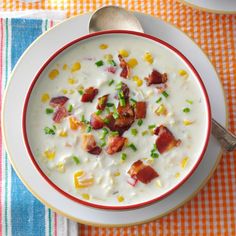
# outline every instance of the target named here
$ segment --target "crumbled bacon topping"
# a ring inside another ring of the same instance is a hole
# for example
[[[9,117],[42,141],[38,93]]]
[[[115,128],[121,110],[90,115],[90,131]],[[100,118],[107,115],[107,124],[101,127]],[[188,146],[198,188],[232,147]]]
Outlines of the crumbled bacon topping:
[[[64,118],[68,115],[68,112],[66,108],[64,107],[59,107],[55,113],[54,112],[53,121],[56,123],[61,123]]]
[[[121,55],[118,55],[118,57],[120,61],[120,66],[122,69],[121,74],[120,72],[120,76],[126,79],[129,77],[130,71],[129,67],[127,63]]]
[[[146,82],[147,82],[147,86],[149,86],[153,84],[162,84],[166,82],[168,80],[167,75],[166,73],[161,74],[161,73],[156,70],[153,70],[149,76],[145,78]]]
[[[93,129],[99,129],[103,128],[104,124],[104,122],[102,118],[95,113],[93,113],[90,118],[90,125],[91,125]]]
[[[175,138],[171,131],[166,127],[162,125],[161,125],[154,130],[154,134],[158,136],[156,140],[156,146],[157,150],[161,153],[168,151],[174,147],[176,147],[180,145],[181,141],[176,139]]]
[[[92,102],[95,97],[98,93],[98,89],[97,89],[93,87],[88,87],[90,88],[85,89],[84,93],[81,98],[81,102]]]
[[[140,101],[136,103],[135,110],[135,118],[138,119],[142,119],[146,117],[146,112],[147,106],[146,102]]]
[[[134,162],[130,168],[128,172],[128,174],[132,177],[130,178],[136,179],[145,184],[147,184],[153,180],[155,178],[159,176],[157,172],[150,166],[149,165],[145,165],[141,160],[137,160],[139,161]]]
[[[50,103],[49,101],[50,106],[55,107],[60,107],[64,105],[68,100],[69,98],[65,96],[57,96],[59,97],[55,97],[51,98]]]
[[[98,102],[97,107],[98,110],[104,110],[106,106],[108,98],[109,95],[107,95],[109,94],[105,95],[101,97],[98,98]]]
[[[117,152],[120,152],[122,149],[124,145],[127,141],[127,138],[119,136],[112,136],[114,137],[109,137],[108,142],[108,146],[106,150],[108,154],[112,155],[113,154]]]
[[[84,133],[82,136],[82,147],[83,149],[91,154],[98,155],[101,153],[102,149],[99,147],[97,145],[94,137],[93,134],[88,133]]]

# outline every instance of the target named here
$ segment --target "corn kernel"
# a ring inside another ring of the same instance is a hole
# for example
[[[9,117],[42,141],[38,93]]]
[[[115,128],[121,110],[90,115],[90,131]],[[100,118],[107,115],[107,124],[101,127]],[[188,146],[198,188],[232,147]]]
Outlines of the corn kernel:
[[[78,178],[79,177],[80,177],[84,175],[84,171],[82,170],[77,171],[74,175],[74,177]]]
[[[54,70],[50,71],[49,75],[48,75],[51,80],[53,80],[59,75],[59,71],[56,69],[52,69]]]
[[[123,202],[124,201],[124,197],[120,195],[120,196],[117,197],[118,202]]]
[[[59,136],[62,137],[67,137],[68,135],[69,134],[65,131],[60,131]]]
[[[119,50],[119,54],[124,57],[128,57],[129,56],[129,52],[127,50],[123,49],[121,50]]]
[[[153,62],[153,57],[151,53],[147,52],[144,54],[144,60],[150,64],[154,63]]]
[[[113,59],[113,56],[110,54],[105,54],[104,57],[105,60],[109,61]]]
[[[159,178],[156,182],[157,187],[161,188],[162,186],[161,180]]]
[[[76,83],[77,81],[73,78],[69,78],[68,81],[68,83],[72,85]]]
[[[58,172],[63,173],[65,172],[65,166],[63,162],[58,162],[56,166],[56,167],[58,171]]]
[[[142,86],[143,82],[140,78],[139,80],[136,81],[136,83],[138,87]]]
[[[75,91],[71,89],[70,91],[69,89],[69,94],[74,94]]]
[[[137,81],[141,79],[136,75],[132,77],[132,80],[136,82]]]
[[[60,91],[64,94],[67,94],[68,92],[68,90],[67,89],[63,89]]]
[[[45,157],[49,160],[53,160],[55,157],[55,151],[47,150],[46,150],[43,155],[45,156],[43,157]]]
[[[79,70],[80,70],[81,66],[80,62],[75,62],[77,63],[74,63],[71,69],[71,72],[75,72]]]
[[[167,115],[167,111],[166,107],[162,104],[155,110],[155,114],[159,116],[162,115]]]
[[[83,193],[82,196],[82,198],[86,200],[90,200],[90,195],[86,193]]]
[[[189,125],[193,124],[193,121],[192,121],[185,119],[184,118],[183,123],[185,126],[189,126]]]
[[[103,50],[108,48],[108,45],[106,44],[101,44],[100,43],[99,48]]]
[[[63,65],[63,70],[66,70],[68,67],[68,65],[66,64]]]
[[[188,77],[188,74],[185,70],[181,69],[178,71],[178,74],[181,76]]]
[[[175,175],[175,178],[179,178],[180,177],[180,173],[178,171]]]
[[[44,93],[43,95],[42,93],[41,100],[44,104],[45,103],[50,99],[50,97],[48,93]]]
[[[154,163],[154,159],[152,158],[148,158],[148,160],[146,162],[151,165]]]
[[[134,58],[132,58],[127,62],[130,68],[134,68],[138,63],[138,61]]]
[[[116,177],[120,176],[120,172],[115,172],[114,175]]]
[[[181,167],[184,169],[186,166],[189,160],[189,157],[184,157],[181,162]]]

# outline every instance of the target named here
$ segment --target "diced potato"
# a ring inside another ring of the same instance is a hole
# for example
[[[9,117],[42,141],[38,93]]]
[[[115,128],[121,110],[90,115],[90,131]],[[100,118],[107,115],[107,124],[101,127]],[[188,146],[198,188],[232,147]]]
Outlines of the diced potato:
[[[128,62],[127,62],[130,68],[134,68],[138,63],[138,62],[135,58],[131,58],[131,60],[130,58]]]
[[[189,160],[189,156],[188,158],[187,156],[183,158],[181,162],[181,167],[184,169],[186,166]]]
[[[86,200],[90,200],[90,195],[86,193],[83,193],[82,196],[82,198]]]
[[[117,197],[118,202],[123,202],[124,201],[124,197],[120,195],[118,196]]]
[[[51,80],[54,80],[59,74],[59,73],[58,69],[54,69],[48,73],[50,74],[48,75]]]
[[[187,126],[188,126],[194,123],[194,122],[187,119],[184,119],[183,122],[184,125]]]
[[[75,72],[79,70],[80,70],[81,66],[80,62],[77,62],[73,64],[71,70],[71,72]]]
[[[45,157],[49,160],[53,160],[55,157],[55,153],[56,155],[55,151],[50,150],[46,150],[43,155],[45,156],[43,157]]]
[[[119,54],[124,57],[128,57],[129,56],[129,52],[127,50],[123,49],[121,50],[119,50]]]
[[[50,97],[48,93],[44,93],[43,95],[42,93],[41,100],[44,104],[45,103],[50,99]]]
[[[154,60],[153,61],[153,57],[151,53],[150,52],[146,52],[144,55],[143,59],[150,64],[152,64]]]
[[[106,44],[101,44],[100,43],[99,48],[103,50],[108,48],[108,45]]]

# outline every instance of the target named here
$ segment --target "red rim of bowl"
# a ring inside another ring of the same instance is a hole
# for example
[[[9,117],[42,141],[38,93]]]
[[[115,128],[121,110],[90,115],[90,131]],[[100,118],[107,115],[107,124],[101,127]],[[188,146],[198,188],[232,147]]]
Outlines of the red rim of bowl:
[[[46,181],[50,185],[56,190],[63,195],[68,198],[76,202],[87,206],[101,209],[114,210],[125,210],[143,207],[162,199],[166,197],[176,190],[184,183],[185,183],[194,172],[197,168],[204,156],[209,140],[210,136],[211,124],[211,115],[210,104],[207,92],[200,76],[194,67],[186,57],[174,47],[162,40],[153,36],[142,33],[132,31],[120,30],[111,30],[107,31],[103,31],[90,34],[81,37],[72,41],[64,46],[56,52],[46,61],[42,67],[38,72],[34,78],[27,93],[24,105],[23,112],[23,118],[22,123],[24,140],[28,153],[33,164],[37,170]],[[57,57],[61,53],[66,49],[75,44],[81,41],[98,36],[105,35],[109,34],[125,34],[138,36],[143,38],[148,39],[163,45],[172,51],[184,60],[184,61],[192,71],[197,79],[203,92],[207,108],[207,134],[206,134],[204,146],[199,157],[197,161],[190,171],[179,183],[162,195],[150,200],[143,202],[135,204],[122,206],[102,205],[88,202],[71,195],[60,188],[50,180],[42,170],[35,159],[30,147],[27,136],[26,125],[26,117],[28,105],[29,100],[33,89],[35,84],[39,78],[41,74],[51,61]]]

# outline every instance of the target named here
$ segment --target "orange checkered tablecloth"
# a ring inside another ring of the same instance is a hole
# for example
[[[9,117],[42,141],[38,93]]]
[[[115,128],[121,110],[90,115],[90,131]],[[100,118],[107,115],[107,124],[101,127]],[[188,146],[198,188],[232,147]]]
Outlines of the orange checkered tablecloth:
[[[219,15],[195,10],[176,1],[172,0],[80,0],[43,0],[37,3],[31,3],[27,4],[16,0],[1,0],[0,5],[0,11],[8,11],[32,9],[59,10],[63,10],[67,12],[67,16],[70,16],[93,11],[99,7],[107,4],[120,5],[128,9],[150,14],[170,22],[180,28],[197,42],[210,58],[219,74],[226,96],[229,113],[228,121],[230,130],[236,134],[236,15]],[[79,228],[81,235],[207,235],[236,235],[236,152],[224,154],[219,166],[214,175],[205,187],[188,203],[174,212],[163,218],[143,225],[117,229],[110,229],[81,225]]]

